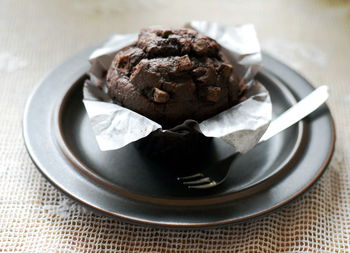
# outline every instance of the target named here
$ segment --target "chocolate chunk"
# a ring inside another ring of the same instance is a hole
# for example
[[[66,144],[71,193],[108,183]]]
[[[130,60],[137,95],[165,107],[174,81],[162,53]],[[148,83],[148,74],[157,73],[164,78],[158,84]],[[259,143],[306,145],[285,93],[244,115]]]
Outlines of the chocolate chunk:
[[[196,77],[200,77],[206,74],[207,73],[207,69],[204,67],[197,67],[199,68],[195,68],[193,71],[194,76]]]
[[[199,39],[193,43],[193,48],[195,52],[201,55],[203,55],[207,53],[208,49],[208,44],[206,39],[202,38]]]
[[[218,69],[221,76],[221,81],[223,82],[227,82],[232,75],[233,73],[233,69],[231,65],[226,63],[222,63]]]
[[[187,71],[192,70],[193,65],[191,61],[188,56],[189,55],[185,55],[185,56],[180,57],[176,60],[178,61],[177,71]]]
[[[159,83],[161,79],[161,74],[155,71],[149,71],[150,68],[152,68],[152,63],[150,60],[144,59],[142,61],[133,68],[133,72],[131,72],[130,81],[132,84],[140,90],[146,89],[148,88],[159,87]]]
[[[157,103],[166,103],[169,99],[169,94],[166,92],[157,88],[155,88],[154,87],[152,100]]]
[[[128,48],[127,50],[123,51],[121,51],[118,55],[118,59],[115,64],[119,71],[126,72],[132,71],[131,70],[131,68],[137,64],[142,58],[144,54],[142,50],[138,48]]]
[[[207,88],[207,92],[206,99],[211,102],[216,102],[218,101],[220,97],[221,89],[220,87],[213,87],[211,86]]]
[[[202,83],[212,85],[210,84],[215,84],[217,81],[217,77],[218,77],[214,68],[213,67],[209,67],[205,69],[205,73],[196,79],[197,81]]]

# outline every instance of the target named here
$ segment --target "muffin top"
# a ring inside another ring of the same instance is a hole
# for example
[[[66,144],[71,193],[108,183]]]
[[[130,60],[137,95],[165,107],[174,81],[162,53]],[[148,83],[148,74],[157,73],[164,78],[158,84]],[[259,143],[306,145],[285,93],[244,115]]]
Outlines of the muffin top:
[[[153,29],[142,29],[135,43],[119,51],[116,55],[108,71],[107,78],[107,84],[108,92],[114,102],[145,116],[159,123],[166,129],[177,125],[188,119],[192,119],[200,122],[215,115],[237,103],[240,95],[240,88],[234,77],[233,68],[231,64],[216,41],[191,29]]]

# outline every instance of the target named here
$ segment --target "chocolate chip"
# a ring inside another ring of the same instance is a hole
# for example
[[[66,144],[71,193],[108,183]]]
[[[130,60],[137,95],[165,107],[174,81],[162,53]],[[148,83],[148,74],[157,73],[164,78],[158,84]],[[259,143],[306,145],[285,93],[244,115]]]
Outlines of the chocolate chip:
[[[207,88],[207,94],[206,99],[211,102],[216,102],[218,101],[220,97],[221,89],[220,87],[215,87],[211,86]]]
[[[200,55],[205,55],[208,50],[208,46],[207,39],[201,38],[197,39],[193,44],[193,50]]]
[[[193,65],[189,57],[187,56],[189,55],[187,55],[177,58],[178,65],[177,67],[177,71],[188,71],[192,69],[193,67]]]
[[[152,100],[157,103],[166,103],[169,99],[169,94],[167,92],[157,88],[154,88],[153,93]]]
[[[154,31],[156,35],[161,37],[163,38],[167,38],[174,32],[170,29],[155,29]]]
[[[207,73],[207,69],[203,67],[198,67],[196,68],[192,71],[195,77],[199,77],[205,75]]]
[[[219,73],[220,71],[223,80],[222,81],[224,82],[228,80],[231,76],[233,72],[233,69],[231,65],[226,63],[222,63],[219,68]]]
[[[217,76],[214,68],[212,67],[207,67],[206,70],[205,74],[197,78],[197,81],[204,84],[211,85],[217,82]]]

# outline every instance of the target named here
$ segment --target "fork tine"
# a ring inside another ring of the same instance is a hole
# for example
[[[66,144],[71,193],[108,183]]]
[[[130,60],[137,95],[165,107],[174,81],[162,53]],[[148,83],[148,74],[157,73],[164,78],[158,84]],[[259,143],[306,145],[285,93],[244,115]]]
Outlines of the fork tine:
[[[211,188],[217,185],[217,182],[213,181],[211,181],[211,182],[207,184],[195,185],[188,185],[188,188],[199,189],[206,189]]]
[[[205,176],[201,173],[198,173],[193,175],[182,177],[178,177],[177,180],[182,181],[195,178],[199,177],[203,177]]]
[[[202,178],[197,180],[191,181],[187,181],[183,182],[183,184],[188,185],[194,185],[203,183],[207,183],[211,182],[211,179],[208,177],[204,177],[206,178]]]

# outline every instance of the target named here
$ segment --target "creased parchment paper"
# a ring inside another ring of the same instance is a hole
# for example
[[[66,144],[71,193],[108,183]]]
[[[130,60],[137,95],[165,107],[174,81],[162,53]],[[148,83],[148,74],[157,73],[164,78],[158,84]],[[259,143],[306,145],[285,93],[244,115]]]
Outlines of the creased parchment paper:
[[[258,71],[261,60],[261,53],[254,26],[250,24],[233,27],[202,21],[193,21],[186,25],[218,41],[230,54],[234,62],[234,70],[238,72],[239,80],[249,84],[249,88],[245,94],[246,99],[242,102],[215,116],[199,123],[194,129],[206,136],[220,138],[235,147],[237,151],[244,153],[254,147],[266,130],[271,120],[272,114],[272,107],[270,97],[264,86],[253,79]],[[128,34],[126,35],[115,35],[102,46],[94,51],[90,57],[91,68],[88,73],[91,79],[84,84],[84,97],[83,101],[100,149],[103,151],[119,149],[130,143],[146,137],[152,132],[159,129],[161,133],[166,134],[171,130],[163,130],[161,125],[139,114],[112,102],[104,87],[105,75],[117,51],[134,42],[137,38],[137,34]]]

